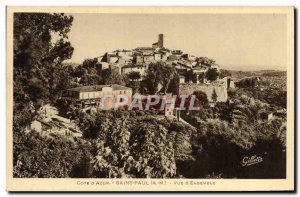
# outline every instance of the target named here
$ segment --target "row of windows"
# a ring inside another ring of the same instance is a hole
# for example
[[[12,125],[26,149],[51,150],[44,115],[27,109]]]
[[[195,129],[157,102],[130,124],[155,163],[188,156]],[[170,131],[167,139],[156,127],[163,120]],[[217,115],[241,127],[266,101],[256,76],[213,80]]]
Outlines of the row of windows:
[[[95,94],[97,93],[83,93],[82,96],[82,98],[100,98],[100,94],[99,93]],[[123,90],[118,93],[120,94],[126,94],[126,90]]]
[[[146,69],[143,67],[133,67],[135,68],[131,68],[131,70],[134,69]]]

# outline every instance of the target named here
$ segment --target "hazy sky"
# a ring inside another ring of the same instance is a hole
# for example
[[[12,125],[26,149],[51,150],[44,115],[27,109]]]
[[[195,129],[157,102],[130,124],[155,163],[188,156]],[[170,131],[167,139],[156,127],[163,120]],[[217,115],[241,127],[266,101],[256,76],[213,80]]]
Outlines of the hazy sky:
[[[84,59],[96,57],[101,55],[107,51],[112,51],[118,49],[132,49],[139,46],[150,46],[157,41],[159,32],[165,34],[165,47],[173,50],[180,49],[185,52],[199,56],[205,56],[214,59],[222,68],[229,69],[251,70],[268,69],[286,69],[286,39],[287,35],[286,28],[286,16],[277,14],[248,14],[246,15],[236,14],[132,14],[71,14],[75,17],[68,37],[75,49],[72,58],[69,62],[81,63]]]

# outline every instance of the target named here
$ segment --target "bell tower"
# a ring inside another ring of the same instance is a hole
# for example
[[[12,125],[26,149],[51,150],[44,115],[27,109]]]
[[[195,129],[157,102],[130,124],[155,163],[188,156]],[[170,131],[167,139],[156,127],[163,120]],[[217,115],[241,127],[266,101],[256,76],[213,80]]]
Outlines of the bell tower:
[[[163,34],[159,34],[158,39],[158,47],[163,48],[164,46],[164,35]]]

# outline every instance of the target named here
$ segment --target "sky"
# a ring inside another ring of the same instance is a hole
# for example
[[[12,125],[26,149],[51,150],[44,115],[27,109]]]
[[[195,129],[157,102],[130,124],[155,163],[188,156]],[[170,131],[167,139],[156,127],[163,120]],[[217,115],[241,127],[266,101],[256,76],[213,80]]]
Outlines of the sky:
[[[107,52],[113,51],[117,49],[132,49],[141,46],[152,46],[152,43],[157,42],[159,32],[164,34],[164,46],[172,50],[179,49],[194,56],[213,58],[221,68],[235,70],[258,70],[267,69],[286,70],[287,52],[287,47],[286,16],[279,14],[70,14],[75,17],[68,38],[75,49],[72,58],[67,62],[82,63],[84,59],[98,57]]]

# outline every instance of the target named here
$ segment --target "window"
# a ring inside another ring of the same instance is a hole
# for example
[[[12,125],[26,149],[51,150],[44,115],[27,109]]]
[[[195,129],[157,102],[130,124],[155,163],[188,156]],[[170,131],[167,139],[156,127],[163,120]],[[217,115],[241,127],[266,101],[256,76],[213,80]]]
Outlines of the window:
[[[126,91],[124,89],[124,94],[126,94]]]
[[[122,91],[120,91],[120,94],[122,94]]]

